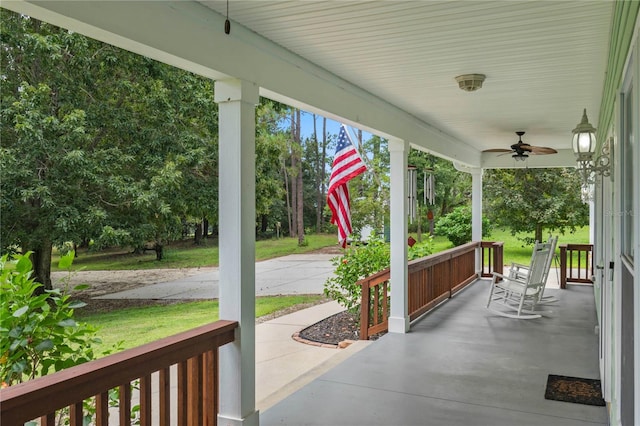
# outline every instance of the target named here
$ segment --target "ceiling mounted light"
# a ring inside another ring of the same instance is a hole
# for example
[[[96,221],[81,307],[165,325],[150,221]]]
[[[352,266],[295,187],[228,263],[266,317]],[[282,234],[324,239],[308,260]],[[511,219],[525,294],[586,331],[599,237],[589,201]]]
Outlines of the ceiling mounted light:
[[[472,92],[477,90],[481,88],[484,81],[486,77],[484,74],[467,74],[463,75],[460,75],[455,78],[459,85],[460,89],[468,92]]]

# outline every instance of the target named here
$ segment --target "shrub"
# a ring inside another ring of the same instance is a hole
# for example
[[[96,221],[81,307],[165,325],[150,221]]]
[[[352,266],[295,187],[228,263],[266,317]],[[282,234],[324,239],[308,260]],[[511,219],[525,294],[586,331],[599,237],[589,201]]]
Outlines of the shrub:
[[[100,342],[95,336],[95,328],[75,321],[73,315],[75,309],[86,305],[82,302],[74,302],[60,289],[48,290],[43,294],[35,296],[33,291],[42,286],[31,278],[32,264],[28,254],[15,256],[15,266],[9,264],[7,254],[0,259],[0,286],[2,293],[0,305],[0,378],[5,385],[15,384],[86,362],[94,358],[92,344]],[[73,251],[62,257],[59,266],[63,269],[69,269],[74,255]]]
[[[413,247],[409,247],[408,252],[408,260],[412,260],[420,258],[425,257],[433,253],[433,237],[429,235],[430,236],[423,236],[423,240],[425,237],[426,239],[419,243],[414,244]]]
[[[361,301],[361,287],[355,283],[360,280],[387,268],[390,266],[390,254],[389,245],[378,238],[371,238],[367,245],[359,245],[348,248],[342,256],[338,256],[331,259],[332,263],[335,267],[335,276],[328,279],[324,285],[324,294],[337,302],[352,312],[358,311]],[[408,261],[429,255],[433,252],[432,238],[429,236],[426,240],[408,249]]]
[[[437,222],[435,228],[435,234],[447,237],[455,246],[458,246],[470,242],[472,238],[471,209],[466,206],[456,208],[450,213],[440,218]],[[482,220],[483,226],[483,237],[489,237],[491,224],[484,216]]]
[[[388,245],[379,239],[372,239],[365,245],[355,246],[348,248],[343,256],[338,256],[331,259],[332,263],[335,267],[335,276],[328,279],[324,285],[324,294],[337,302],[354,313],[360,305],[361,297],[361,288],[355,282],[377,272],[384,269],[388,268],[390,263],[390,254]]]

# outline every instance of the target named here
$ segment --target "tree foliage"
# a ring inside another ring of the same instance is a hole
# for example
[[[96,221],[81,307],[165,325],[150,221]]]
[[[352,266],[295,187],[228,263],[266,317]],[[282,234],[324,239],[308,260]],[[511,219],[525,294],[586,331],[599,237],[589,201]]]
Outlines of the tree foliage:
[[[472,241],[472,212],[470,207],[466,206],[460,206],[438,220],[435,227],[436,234],[444,236],[456,246],[458,246]],[[491,224],[489,220],[483,216],[482,221],[482,237],[489,237],[491,233]]]
[[[70,241],[78,243],[95,240],[98,246],[109,244],[140,246],[152,241],[161,259],[163,245],[180,235],[182,220],[189,218],[217,218],[217,110],[210,81],[82,36],[3,9],[1,38],[3,71],[1,122],[3,144],[0,153],[3,218],[0,233],[4,250],[15,248],[32,251],[36,277],[46,290],[51,288],[50,273],[51,249]]]
[[[555,169],[524,169],[504,169],[488,170],[484,175],[483,202],[485,215],[497,225],[511,229],[512,234],[529,232],[530,236],[525,238],[527,243],[543,240],[543,229],[563,233],[568,229],[572,231],[577,227],[588,225],[589,208],[581,201],[581,181],[576,169],[561,168]]]

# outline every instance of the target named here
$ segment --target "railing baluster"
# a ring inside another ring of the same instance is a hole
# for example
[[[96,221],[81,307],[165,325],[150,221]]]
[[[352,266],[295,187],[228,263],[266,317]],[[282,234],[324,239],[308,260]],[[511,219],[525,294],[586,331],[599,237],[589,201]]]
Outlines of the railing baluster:
[[[84,422],[83,413],[83,402],[81,401],[76,403],[69,406],[69,418],[70,426],[83,426]]]
[[[177,412],[178,420],[178,426],[186,426],[187,424],[187,381],[187,363],[188,362],[184,361],[177,364],[177,389],[178,395],[177,393],[178,408]]]
[[[131,388],[131,384],[127,383],[119,387],[119,426],[131,426],[131,399],[132,393]]]
[[[159,422],[160,426],[170,426],[170,415],[171,411],[170,404],[170,368],[166,367],[159,371]]]
[[[56,417],[55,413],[48,413],[40,418],[40,425],[43,426],[56,426],[56,421],[55,417]]]
[[[389,301],[388,292],[388,280],[383,283],[383,321],[384,321],[388,318],[389,314],[389,306],[388,299]]]
[[[369,317],[370,305],[370,291],[369,282],[370,281],[366,280],[361,283],[361,298],[360,333],[360,340],[368,340]]]
[[[203,360],[204,365],[203,370],[203,396],[202,400],[203,404],[203,424],[206,426],[215,426],[217,422],[217,382],[212,373],[217,370],[217,350],[205,352]]]
[[[376,325],[380,323],[381,322],[380,318],[379,305],[379,299],[380,297],[379,292],[380,286],[375,286],[374,289],[373,309],[372,318],[372,325]]]
[[[103,392],[96,396],[96,426],[109,426],[109,396],[108,392]]]
[[[187,362],[187,424],[190,426],[202,426],[202,413],[200,401],[202,400],[202,384],[201,380],[202,376],[202,355],[188,359]]]
[[[146,375],[140,378],[140,425],[145,426],[151,426],[152,422],[152,410],[151,389],[152,391],[151,377],[150,375]]]

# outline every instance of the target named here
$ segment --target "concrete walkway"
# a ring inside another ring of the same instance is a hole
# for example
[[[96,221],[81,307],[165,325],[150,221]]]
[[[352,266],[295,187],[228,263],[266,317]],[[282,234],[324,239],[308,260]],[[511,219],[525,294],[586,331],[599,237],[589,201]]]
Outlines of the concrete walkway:
[[[344,349],[320,347],[294,341],[291,335],[321,320],[344,310],[337,302],[331,302],[292,313],[261,324],[256,325],[256,405],[259,410],[265,410],[328,371],[372,342],[366,341],[357,341]]]

